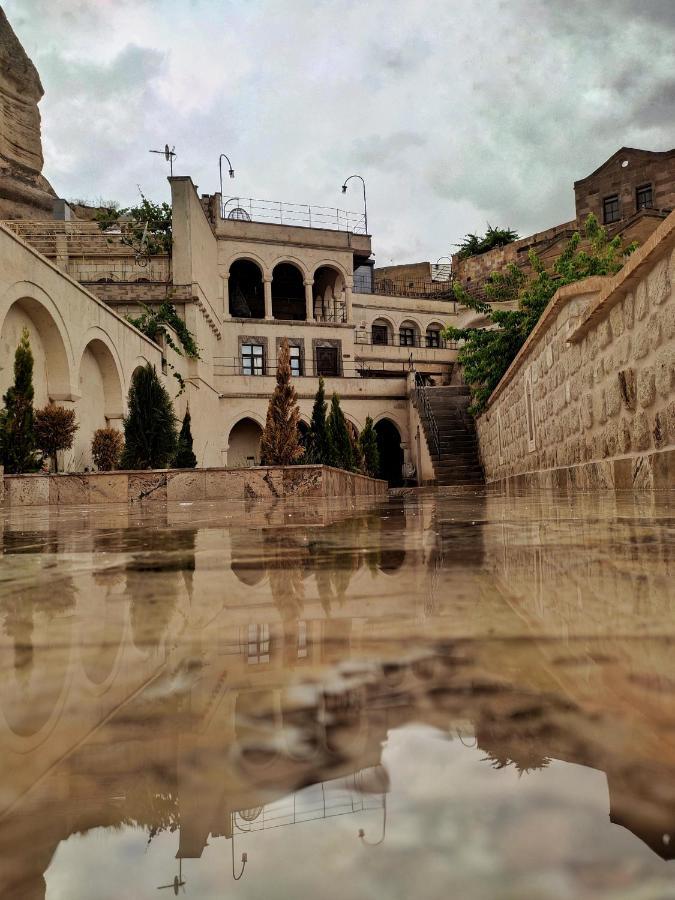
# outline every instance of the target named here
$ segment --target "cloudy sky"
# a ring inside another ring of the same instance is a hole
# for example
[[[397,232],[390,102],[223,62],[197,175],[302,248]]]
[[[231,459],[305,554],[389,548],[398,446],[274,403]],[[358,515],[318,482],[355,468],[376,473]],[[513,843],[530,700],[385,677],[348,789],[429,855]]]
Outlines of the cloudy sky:
[[[361,208],[356,187],[343,198],[339,185],[352,172],[362,173],[368,185],[369,219],[378,264],[441,257],[468,231],[481,231],[487,222],[527,233],[573,217],[572,181],[588,174],[623,144],[663,150],[675,146],[674,1],[668,0],[341,0],[0,0],[17,34],[40,71],[46,93],[42,102],[45,172],[59,194],[68,198],[135,200],[138,185],[154,199],[168,199],[165,161],[147,152],[168,142],[177,146],[176,174],[190,174],[203,193],[218,190],[218,154],[227,152],[238,174],[231,186],[240,196]]]

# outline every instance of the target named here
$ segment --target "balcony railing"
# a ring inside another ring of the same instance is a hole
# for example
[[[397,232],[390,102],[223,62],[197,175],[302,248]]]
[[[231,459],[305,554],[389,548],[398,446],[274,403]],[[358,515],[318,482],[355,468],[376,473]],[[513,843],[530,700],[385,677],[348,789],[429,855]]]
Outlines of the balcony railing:
[[[355,344],[377,346],[393,346],[407,348],[440,349],[457,349],[457,344],[453,341],[448,341],[439,335],[438,339],[432,338],[428,335],[416,335],[403,337],[398,334],[389,333],[385,336],[367,331],[356,331]]]
[[[222,198],[221,219],[228,220],[258,222],[271,224],[333,230],[362,234],[366,233],[364,214],[342,210],[337,208],[239,197]]]
[[[394,279],[390,277],[356,273],[354,277],[354,292],[358,293],[405,297],[419,299],[454,300],[453,282],[449,280],[442,280],[411,278]]]
[[[391,361],[385,360],[351,361],[338,360],[336,368],[332,369],[326,366],[319,366],[316,358],[309,360],[301,359],[300,370],[291,374],[295,378],[316,378],[320,376],[327,378],[398,378],[407,377],[412,364],[411,359]],[[271,361],[265,357],[255,369],[245,368],[242,359],[235,357],[214,357],[214,376],[272,377],[276,376],[277,368],[276,360]]]

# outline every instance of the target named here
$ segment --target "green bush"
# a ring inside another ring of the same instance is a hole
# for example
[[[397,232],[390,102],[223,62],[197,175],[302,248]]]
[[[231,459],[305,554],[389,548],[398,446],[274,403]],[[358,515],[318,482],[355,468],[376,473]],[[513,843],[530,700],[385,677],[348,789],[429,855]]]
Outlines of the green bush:
[[[124,469],[148,469],[168,467],[176,453],[178,444],[177,433],[177,422],[169,394],[161,383],[153,366],[147,365],[134,371],[128,397],[128,415],[124,418],[125,447],[121,464]]]

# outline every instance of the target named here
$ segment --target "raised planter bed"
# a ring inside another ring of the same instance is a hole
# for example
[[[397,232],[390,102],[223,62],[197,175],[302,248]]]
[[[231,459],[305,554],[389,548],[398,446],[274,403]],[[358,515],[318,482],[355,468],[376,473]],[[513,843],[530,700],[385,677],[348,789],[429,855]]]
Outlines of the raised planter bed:
[[[51,505],[62,506],[153,501],[178,502],[205,500],[239,500],[278,497],[302,496],[307,497],[386,496],[388,487],[386,482],[326,466],[315,465],[282,467],[228,468],[146,470],[47,475],[39,474],[4,476],[4,505],[13,507]]]

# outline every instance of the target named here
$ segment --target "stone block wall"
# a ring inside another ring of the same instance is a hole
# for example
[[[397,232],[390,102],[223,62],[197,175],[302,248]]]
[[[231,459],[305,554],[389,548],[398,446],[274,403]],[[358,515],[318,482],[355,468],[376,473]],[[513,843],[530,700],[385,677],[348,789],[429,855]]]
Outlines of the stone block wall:
[[[486,412],[476,421],[481,453],[488,482],[508,481],[517,485],[568,487],[579,489],[616,488],[675,488],[675,299],[672,294],[675,271],[675,213],[671,215],[614,278],[595,278],[560,289],[490,399]]]
[[[149,501],[180,502],[234,500],[297,497],[376,497],[387,496],[387,482],[327,466],[309,465],[229,469],[223,468],[176,470],[123,471],[54,475],[9,475],[4,477],[4,502],[11,507],[92,505]]]

